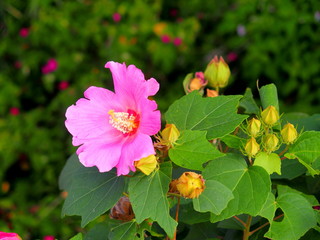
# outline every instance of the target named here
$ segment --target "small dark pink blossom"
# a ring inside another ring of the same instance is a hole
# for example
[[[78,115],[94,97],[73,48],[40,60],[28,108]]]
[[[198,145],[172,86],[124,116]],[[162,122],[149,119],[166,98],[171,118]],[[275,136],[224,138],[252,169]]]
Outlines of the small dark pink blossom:
[[[66,81],[61,81],[58,86],[59,90],[64,90],[68,88],[69,87],[69,83]]]
[[[161,37],[161,41],[164,43],[170,43],[171,41],[171,40],[170,36],[165,34],[166,35],[162,35]]]
[[[238,36],[240,36],[241,37],[246,35],[246,29],[244,25],[239,24],[237,27],[237,32]]]
[[[21,28],[19,32],[19,35],[24,38],[26,38],[29,34],[29,28]]]
[[[170,14],[172,17],[176,17],[178,13],[178,10],[176,9],[171,9],[170,12]]]
[[[53,59],[49,59],[46,64],[42,67],[42,72],[43,74],[47,74],[55,71],[58,67],[58,62],[56,60],[52,58]]]
[[[112,17],[114,22],[120,22],[121,20],[121,14],[116,12],[117,13],[114,13]]]
[[[43,239],[44,240],[55,240],[55,237],[50,235],[46,235],[48,236],[44,236]]]
[[[14,63],[14,67],[18,69],[22,67],[22,65],[20,61],[17,61]]]
[[[182,39],[178,37],[177,37],[173,40],[173,44],[176,46],[178,46],[182,44]]]
[[[316,11],[314,15],[314,17],[315,21],[320,22],[320,11]]]
[[[320,210],[320,206],[318,205],[311,207],[316,210]]]
[[[19,108],[15,107],[11,107],[13,108],[10,108],[10,114],[14,116],[16,116],[20,114],[20,112]]]
[[[228,53],[227,58],[229,62],[231,62],[236,61],[238,57],[237,53],[233,52],[229,52],[231,53]]]

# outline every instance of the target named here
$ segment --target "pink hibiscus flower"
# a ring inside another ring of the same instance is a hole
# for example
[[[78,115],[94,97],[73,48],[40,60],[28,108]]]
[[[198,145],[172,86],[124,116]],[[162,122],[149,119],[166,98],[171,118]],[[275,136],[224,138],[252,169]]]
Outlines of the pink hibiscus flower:
[[[21,240],[21,238],[18,234],[14,233],[10,233],[2,232],[0,230],[0,240]]]
[[[159,85],[157,81],[152,78],[146,81],[144,75],[141,70],[132,65],[126,67],[126,65],[114,62],[109,62],[104,66],[112,71],[115,93],[103,88],[91,86],[84,93],[85,98],[79,99],[75,105],[70,106],[67,110],[65,124],[68,130],[73,136],[73,146],[80,146],[77,150],[80,162],[87,167],[96,166],[100,172],[106,172],[116,166],[118,176],[128,174],[130,170],[135,171],[134,162],[155,153],[152,140],[150,136],[155,134],[159,131],[161,126],[160,113],[157,109],[157,105],[155,101],[149,100],[148,97],[156,94],[159,89]]]

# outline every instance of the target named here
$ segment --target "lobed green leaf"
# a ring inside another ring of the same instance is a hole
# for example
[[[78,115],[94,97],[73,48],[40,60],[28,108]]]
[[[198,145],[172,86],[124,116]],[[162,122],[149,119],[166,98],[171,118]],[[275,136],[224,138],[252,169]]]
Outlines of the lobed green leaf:
[[[199,131],[183,130],[179,138],[174,145],[174,147],[169,150],[169,156],[172,161],[176,164],[182,167],[195,170],[203,170],[203,164],[208,161],[224,155],[224,154],[217,150],[206,138],[206,131]]]
[[[220,96],[213,98],[202,98],[195,90],[193,92],[179,99],[171,105],[165,115],[167,122],[170,123],[175,124],[180,131],[188,129],[189,130],[198,130],[207,131],[207,139],[211,140],[212,139],[222,137],[235,130],[243,120],[247,118],[247,116],[237,114],[237,109],[241,95]]]
[[[91,221],[103,214],[115,204],[121,196],[125,186],[123,177],[117,177],[116,172],[113,168],[112,172],[100,173],[96,167],[89,168],[76,164],[77,165],[74,171],[70,175],[70,179],[65,176],[76,161],[76,157],[73,156],[67,164],[60,178],[61,180],[61,186],[66,188],[68,195],[64,203],[62,210],[62,216],[67,215],[79,215],[82,217],[81,226],[83,227]]]
[[[232,216],[245,213],[254,216],[260,212],[265,203],[271,189],[271,183],[269,175],[264,169],[258,166],[254,166],[248,167],[244,159],[240,156],[232,154],[229,154],[224,157],[216,159],[210,162],[203,172],[204,179],[209,180],[215,180],[229,188],[232,192],[234,198],[228,202],[227,207],[219,215],[215,214],[211,214],[211,221],[215,222],[232,217]]]
[[[308,131],[303,133],[302,133],[295,143],[291,146],[290,147],[288,151],[285,155],[288,159],[293,159],[297,158],[301,164],[302,164],[308,169],[309,173],[313,176],[317,174],[320,174],[320,170],[319,169],[315,169],[312,165],[315,160],[320,157],[320,132],[314,131]]]
[[[171,163],[167,162],[160,165],[160,169],[156,171],[148,176],[141,173],[136,174],[135,176],[130,179],[128,188],[130,201],[138,224],[144,221],[145,219],[150,218],[155,221],[165,230],[168,235],[172,238],[176,227],[177,223],[174,219],[170,217],[169,210],[169,205],[167,197],[167,193],[169,189],[169,184],[171,180],[171,176],[172,168]]]

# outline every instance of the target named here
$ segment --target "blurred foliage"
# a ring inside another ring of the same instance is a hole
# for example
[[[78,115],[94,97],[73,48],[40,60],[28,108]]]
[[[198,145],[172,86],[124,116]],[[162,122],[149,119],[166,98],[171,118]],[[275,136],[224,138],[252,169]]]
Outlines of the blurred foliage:
[[[244,94],[245,87],[249,86],[255,89],[256,79],[260,80],[261,85],[271,82],[275,83],[279,90],[282,111],[299,111],[314,113],[319,111],[320,77],[320,69],[318,65],[320,38],[320,5],[317,0],[303,1],[248,0],[206,1],[190,0],[186,5],[185,1],[155,0],[120,1],[110,0],[2,0],[0,4],[0,178],[0,230],[16,231],[25,239],[41,238],[46,235],[53,235],[60,239],[67,239],[74,234],[75,229],[68,228],[71,220],[60,220],[60,213],[63,196],[59,195],[57,179],[67,157],[75,151],[71,144],[71,139],[64,127],[64,115],[66,108],[82,96],[84,90],[91,85],[102,86],[112,88],[109,73],[104,68],[104,63],[110,60],[134,64],[145,72],[147,78],[154,77],[161,83],[161,90],[157,98],[160,110],[165,111],[170,103],[183,94],[181,81],[188,72],[202,71],[201,67],[206,65],[215,54],[223,56],[229,64],[233,74],[233,83],[225,92],[229,94]],[[47,71],[43,68],[51,58],[58,63],[52,70]]]

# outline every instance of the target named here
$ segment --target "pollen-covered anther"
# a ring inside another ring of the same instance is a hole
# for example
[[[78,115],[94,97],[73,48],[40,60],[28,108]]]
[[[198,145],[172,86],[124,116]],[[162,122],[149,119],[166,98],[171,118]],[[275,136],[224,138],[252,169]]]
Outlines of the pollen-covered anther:
[[[113,110],[111,110],[107,113],[110,115],[109,122],[112,126],[113,127],[118,130],[124,134],[127,134],[133,132],[138,126],[137,117],[135,114],[127,112],[116,112]]]

